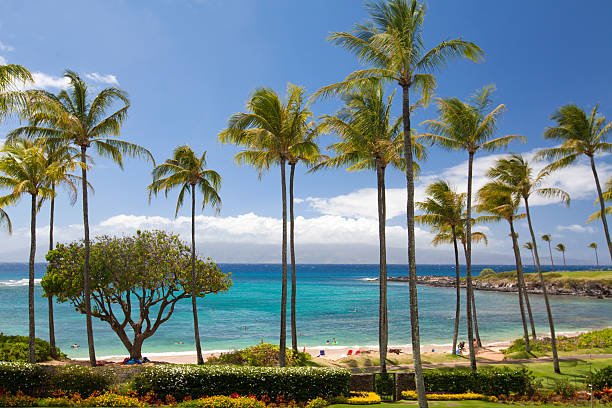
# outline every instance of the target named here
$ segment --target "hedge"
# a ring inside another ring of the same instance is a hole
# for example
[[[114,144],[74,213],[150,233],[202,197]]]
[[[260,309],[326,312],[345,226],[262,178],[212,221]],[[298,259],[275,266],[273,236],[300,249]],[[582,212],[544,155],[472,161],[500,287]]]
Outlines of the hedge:
[[[208,366],[182,365],[184,366],[161,366],[147,367],[133,378],[132,386],[141,396],[151,391],[161,396],[171,395],[178,399],[190,396],[194,398],[217,395],[254,395],[259,397],[267,396],[273,398],[281,396],[285,399],[293,399],[297,401],[306,401],[317,397],[328,398],[349,393],[350,372],[343,368],[288,367],[284,368],[272,367]]]
[[[519,370],[507,368],[502,369],[496,368],[486,368],[473,371],[470,369],[452,369],[424,370],[424,377],[425,387],[428,392],[443,392],[457,394],[472,392],[488,395],[496,395],[516,393],[521,394],[528,394],[533,388],[533,380],[534,378],[530,372],[524,368]]]
[[[105,391],[111,386],[111,380],[109,376],[89,367],[77,366],[71,366],[54,369],[44,368],[38,365],[26,363],[0,362],[0,387],[11,393],[21,392],[31,395],[50,395],[60,390],[68,394],[78,393],[85,397],[90,395],[94,391]]]

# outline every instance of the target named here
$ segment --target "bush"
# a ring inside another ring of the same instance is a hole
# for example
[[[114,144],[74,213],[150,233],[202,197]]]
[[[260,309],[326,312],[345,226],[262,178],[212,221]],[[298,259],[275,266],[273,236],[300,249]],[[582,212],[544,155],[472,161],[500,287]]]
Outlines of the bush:
[[[224,353],[217,357],[209,357],[206,363],[215,365],[222,364],[226,364],[252,366],[278,366],[279,362],[280,346],[264,343],[259,345],[253,346],[242,350],[238,350],[227,353]],[[287,366],[304,366],[312,359],[309,353],[298,352],[294,357],[292,349],[286,349],[286,360]]]
[[[148,404],[134,397],[109,392],[99,395],[93,395],[88,398],[84,399],[80,402],[80,406],[87,407],[148,407]]]
[[[233,398],[226,396],[216,396],[212,397],[186,401],[182,403],[178,404],[177,408],[265,408],[265,404],[252,397],[241,397]]]
[[[213,395],[228,395],[235,394],[261,397],[266,395],[271,398],[282,396],[286,399],[293,399],[299,401],[307,401],[313,398],[320,397],[327,398],[348,393],[350,381],[350,373],[347,369],[332,368],[296,367],[284,368],[270,367],[202,366],[186,365],[182,366],[161,366],[147,367],[132,379],[134,388],[140,395],[152,391],[161,396],[170,395],[180,399],[189,396],[196,398]]]
[[[515,393],[520,394],[526,394],[532,390],[534,378],[530,372],[524,368],[519,370],[507,368],[502,369],[490,368],[481,369],[477,371],[473,371],[469,369],[450,369],[424,370],[424,381],[427,392],[442,392],[458,394],[470,392],[488,395],[495,395]]]
[[[593,390],[604,390],[604,388],[612,388],[612,365],[609,365],[598,370],[591,374],[587,380],[587,382],[593,386]]]
[[[607,349],[612,348],[612,328],[607,328],[609,329],[598,330],[580,334],[575,337],[557,336],[559,350],[564,351],[573,351],[581,349]]]
[[[36,406],[37,400],[20,392],[15,395],[11,395],[10,393],[6,394],[0,394],[0,407],[32,407]]]
[[[369,405],[381,403],[381,397],[375,393],[371,392],[351,392],[350,398],[347,398],[347,403],[353,405]]]
[[[485,268],[480,272],[479,276],[482,277],[493,275],[497,274],[495,272],[495,271],[489,268]]]
[[[313,399],[309,400],[305,406],[305,408],[322,408],[327,406],[328,404],[326,400],[322,398],[318,397]]]
[[[379,374],[375,374],[375,392],[381,395],[388,396],[392,396],[394,393],[394,376],[389,374],[377,373]]]
[[[29,362],[29,340],[27,336],[7,336],[0,332],[0,361],[15,362]],[[48,342],[38,338],[35,338],[35,349],[36,359],[38,362],[51,360],[50,345]],[[57,348],[60,358],[66,358],[66,355],[61,353]]]
[[[28,394],[37,389],[40,389],[44,384],[47,377],[42,367],[33,364],[13,362],[0,362],[0,389],[3,389],[10,393],[16,393],[20,391]]]
[[[90,367],[78,366],[68,366],[59,369],[50,376],[48,386],[51,392],[62,391],[67,394],[72,394],[77,393],[83,396],[90,396],[94,391],[105,392],[110,386],[112,381],[110,377]]]
[[[573,398],[577,390],[575,386],[571,384],[569,380],[565,378],[557,380],[554,385],[553,390],[555,394],[560,395],[564,399],[568,399]]]

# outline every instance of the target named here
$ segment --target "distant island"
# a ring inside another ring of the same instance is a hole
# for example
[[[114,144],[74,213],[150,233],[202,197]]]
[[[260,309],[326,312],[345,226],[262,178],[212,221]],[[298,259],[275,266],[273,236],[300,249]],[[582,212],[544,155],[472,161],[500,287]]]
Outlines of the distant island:
[[[548,293],[552,295],[567,295],[591,297],[603,299],[612,297],[612,271],[564,271],[562,272],[545,272],[544,275],[547,286]],[[516,271],[509,271],[505,272],[495,273],[480,276],[473,276],[473,289],[480,290],[507,292],[518,292],[516,275]],[[417,284],[435,287],[454,287],[456,277],[428,275],[417,277]],[[538,294],[542,293],[542,288],[536,273],[524,273],[525,281],[528,292]],[[409,277],[388,277],[388,281],[397,282],[408,282]],[[465,278],[461,278],[461,286],[466,287]]]

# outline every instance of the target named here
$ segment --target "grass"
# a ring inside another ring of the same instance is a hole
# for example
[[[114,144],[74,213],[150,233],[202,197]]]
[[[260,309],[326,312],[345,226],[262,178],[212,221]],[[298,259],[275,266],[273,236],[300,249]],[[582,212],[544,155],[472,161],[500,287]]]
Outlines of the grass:
[[[612,271],[558,271],[554,272],[543,272],[544,278],[548,281],[571,282],[590,281],[598,281],[608,285],[612,285]],[[506,280],[516,280],[516,271],[507,271],[483,276],[484,277],[476,276],[472,279],[476,281],[483,280],[487,281]],[[526,281],[539,281],[539,277],[537,273],[525,273],[524,276]]]

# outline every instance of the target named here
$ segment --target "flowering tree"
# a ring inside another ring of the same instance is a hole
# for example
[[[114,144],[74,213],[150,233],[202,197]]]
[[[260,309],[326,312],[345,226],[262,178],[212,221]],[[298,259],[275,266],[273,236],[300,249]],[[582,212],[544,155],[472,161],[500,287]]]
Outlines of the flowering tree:
[[[142,343],[154,334],[159,327],[171,317],[177,302],[190,296],[192,292],[191,255],[190,247],[181,242],[178,236],[161,231],[138,231],[136,235],[120,237],[99,236],[92,242],[90,257],[90,281],[93,304],[92,315],[108,323],[129,352],[131,358],[141,358]],[[80,241],[58,246],[47,254],[48,266],[42,284],[46,296],[56,296],[59,302],[70,302],[80,313],[85,313],[83,282],[83,271],[84,243]],[[196,263],[196,295],[203,298],[208,294],[226,291],[231,285],[230,277],[222,272],[212,260],[197,258]]]

